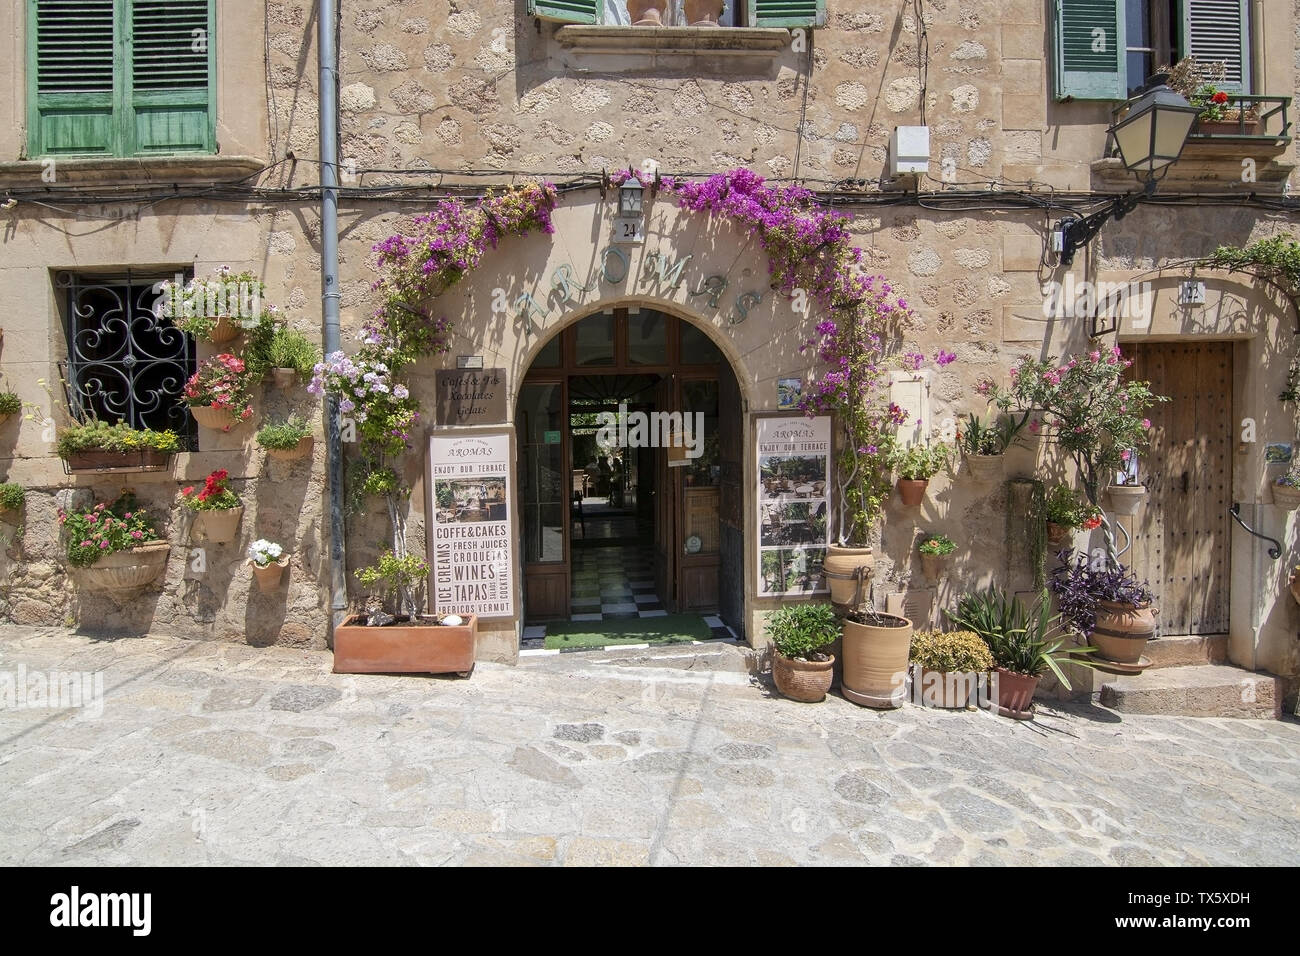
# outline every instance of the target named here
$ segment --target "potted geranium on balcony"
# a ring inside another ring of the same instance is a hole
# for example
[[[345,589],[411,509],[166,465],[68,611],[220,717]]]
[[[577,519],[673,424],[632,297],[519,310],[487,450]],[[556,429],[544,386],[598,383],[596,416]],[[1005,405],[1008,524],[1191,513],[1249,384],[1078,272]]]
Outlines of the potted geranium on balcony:
[[[161,540],[150,519],[132,494],[125,493],[110,504],[100,503],[87,510],[66,511],[59,508],[58,518],[66,543],[65,553],[77,585],[88,590],[120,593],[133,593],[153,583],[165,570],[170,548],[166,541]]]
[[[203,362],[184,387],[184,399],[196,421],[204,427],[226,431],[252,417],[251,397],[252,379],[243,360],[229,353],[223,353]]]
[[[197,490],[192,486],[182,489],[182,504],[195,512],[194,526],[203,532],[208,541],[219,544],[229,543],[235,539],[243,508],[239,497],[228,485],[229,476],[226,469],[219,469],[208,475],[202,488]]]

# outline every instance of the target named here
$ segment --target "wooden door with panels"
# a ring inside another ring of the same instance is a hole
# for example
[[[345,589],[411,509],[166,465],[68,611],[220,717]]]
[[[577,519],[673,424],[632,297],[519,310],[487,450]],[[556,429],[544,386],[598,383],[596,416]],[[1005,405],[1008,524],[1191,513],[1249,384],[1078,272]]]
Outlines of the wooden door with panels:
[[[1232,413],[1233,379],[1233,343],[1209,341],[1129,344],[1122,346],[1124,355],[1134,362],[1127,375],[1132,380],[1149,381],[1154,394],[1169,396],[1170,401],[1154,405],[1149,414],[1152,424],[1150,448],[1139,457],[1139,479],[1148,489],[1145,503],[1137,516],[1116,518],[1132,536],[1131,549],[1119,559],[1152,588],[1158,608],[1157,633],[1162,636],[1219,634],[1228,632],[1229,616],[1232,461],[1235,438]],[[1117,546],[1124,545],[1124,533],[1116,530]]]

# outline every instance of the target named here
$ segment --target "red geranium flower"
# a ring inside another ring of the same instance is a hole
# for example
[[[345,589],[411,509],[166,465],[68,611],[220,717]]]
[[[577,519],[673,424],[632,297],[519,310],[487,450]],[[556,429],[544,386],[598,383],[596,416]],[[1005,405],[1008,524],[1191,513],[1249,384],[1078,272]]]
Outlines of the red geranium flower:
[[[1229,99],[1228,94],[1222,91],[1217,91],[1212,95],[1211,100],[1212,103],[1221,105],[1227,103]]]

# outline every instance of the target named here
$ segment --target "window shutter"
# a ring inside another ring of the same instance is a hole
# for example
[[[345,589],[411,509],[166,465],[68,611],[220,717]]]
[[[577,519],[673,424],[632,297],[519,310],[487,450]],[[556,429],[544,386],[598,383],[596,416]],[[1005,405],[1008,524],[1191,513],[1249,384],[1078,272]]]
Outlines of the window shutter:
[[[139,154],[193,152],[210,152],[215,149],[214,114],[214,86],[215,38],[210,0],[133,0],[130,13],[130,73],[126,122],[130,152]]]
[[[755,27],[819,27],[826,25],[826,0],[748,0],[748,23]]]
[[[28,154],[33,156],[71,154],[112,155],[120,149],[118,130],[114,117],[114,94],[120,34],[115,28],[114,0],[30,0],[28,10]]]
[[[1251,92],[1249,26],[1249,14],[1246,0],[1184,0],[1182,7],[1182,51],[1185,56],[1194,56],[1201,62],[1222,61],[1225,65],[1225,79],[1219,86],[1228,91],[1246,93]]]
[[[604,0],[528,0],[528,13],[539,18],[569,23],[596,24],[601,22],[600,11]]]
[[[1125,75],[1125,52],[1126,48],[1124,0],[1055,0],[1054,49],[1055,71],[1055,95],[1056,99],[1127,100],[1127,85]]]

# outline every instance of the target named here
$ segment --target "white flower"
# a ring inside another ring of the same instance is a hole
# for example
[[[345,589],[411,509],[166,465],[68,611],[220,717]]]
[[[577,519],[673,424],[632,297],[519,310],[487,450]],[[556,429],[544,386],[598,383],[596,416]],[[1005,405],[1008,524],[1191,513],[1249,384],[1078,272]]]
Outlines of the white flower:
[[[283,555],[283,547],[276,543],[265,539],[259,539],[251,544],[247,553],[248,558],[260,567],[264,567],[277,560]]]

